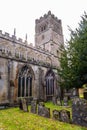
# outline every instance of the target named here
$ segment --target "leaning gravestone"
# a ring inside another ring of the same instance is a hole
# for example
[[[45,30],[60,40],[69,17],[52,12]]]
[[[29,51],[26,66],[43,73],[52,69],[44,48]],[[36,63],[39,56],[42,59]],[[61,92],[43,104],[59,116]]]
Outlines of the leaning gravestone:
[[[58,110],[54,110],[52,111],[53,117],[53,119],[58,120],[59,120],[59,118],[60,112]]]
[[[50,108],[45,107],[43,108],[43,112],[42,116],[45,117],[50,118]]]
[[[75,125],[76,124],[83,126],[86,126],[87,128],[87,100],[78,98],[76,98],[73,100],[72,109],[72,121]]]
[[[37,101],[31,101],[31,110],[30,111],[35,114],[37,113]]]
[[[45,117],[50,118],[50,108],[46,108],[43,102],[40,102],[38,105],[38,115]]]
[[[70,112],[66,110],[61,110],[60,113],[60,119],[59,117],[60,121],[61,121],[65,122],[70,123]]]

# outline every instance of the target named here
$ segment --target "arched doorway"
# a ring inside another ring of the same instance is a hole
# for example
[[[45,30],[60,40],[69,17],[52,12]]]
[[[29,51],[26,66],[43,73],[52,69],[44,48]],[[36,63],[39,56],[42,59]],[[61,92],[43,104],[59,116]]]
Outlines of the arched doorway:
[[[32,96],[32,91],[33,81],[34,75],[32,70],[30,66],[29,66],[26,65],[22,67],[19,72],[18,77],[18,97],[28,97]]]
[[[52,98],[54,95],[54,84],[55,76],[53,71],[51,70],[50,69],[47,73],[45,78],[46,82],[46,100],[52,100]]]

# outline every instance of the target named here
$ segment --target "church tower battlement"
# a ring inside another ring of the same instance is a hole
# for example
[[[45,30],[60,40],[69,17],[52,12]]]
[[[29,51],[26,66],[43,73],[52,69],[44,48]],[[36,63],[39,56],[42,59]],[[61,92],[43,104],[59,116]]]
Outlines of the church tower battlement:
[[[39,18],[41,19],[36,19],[35,24],[35,46],[38,47],[45,48],[43,49],[47,50],[57,56],[57,51],[58,53],[61,48],[61,45],[65,44],[64,43],[63,37],[62,24],[61,20],[56,17],[54,17],[56,16],[52,14],[50,10],[49,12],[42,17]]]

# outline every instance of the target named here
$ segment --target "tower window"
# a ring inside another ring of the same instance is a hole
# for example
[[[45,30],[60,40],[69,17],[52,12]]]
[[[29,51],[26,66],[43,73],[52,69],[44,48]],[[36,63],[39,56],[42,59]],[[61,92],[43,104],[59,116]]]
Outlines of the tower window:
[[[46,25],[40,27],[40,31],[43,32],[45,29],[46,31]]]
[[[43,27],[41,27],[41,31],[43,31]]]

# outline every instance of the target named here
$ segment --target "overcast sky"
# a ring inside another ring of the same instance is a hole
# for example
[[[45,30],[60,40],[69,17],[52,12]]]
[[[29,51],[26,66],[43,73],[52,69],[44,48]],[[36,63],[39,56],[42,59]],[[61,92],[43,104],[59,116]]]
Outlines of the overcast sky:
[[[14,29],[15,27],[16,29],[16,34],[19,39],[19,37],[25,39],[25,36],[27,32],[28,38],[28,42],[30,43],[34,43],[35,25],[35,19],[36,19],[42,16],[50,10],[52,13],[60,19],[62,20],[63,32],[65,42],[69,37],[69,33],[67,25],[68,25],[74,30],[77,26],[78,28],[78,24],[81,19],[80,17],[84,12],[85,10],[87,13],[87,0],[0,0],[0,30],[3,30],[3,33],[6,32],[10,33],[10,35],[13,35]]]

